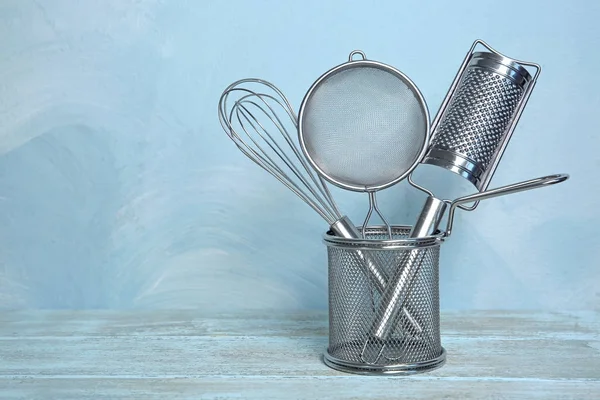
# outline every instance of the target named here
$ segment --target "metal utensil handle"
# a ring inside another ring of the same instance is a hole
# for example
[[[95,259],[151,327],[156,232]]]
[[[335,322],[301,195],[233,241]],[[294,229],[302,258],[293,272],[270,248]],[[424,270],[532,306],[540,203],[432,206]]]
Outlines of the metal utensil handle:
[[[377,292],[383,293],[387,283],[387,278],[373,259],[369,253],[359,250],[355,250],[360,261],[359,265],[363,272],[368,278]],[[330,226],[333,232],[338,236],[350,239],[358,239],[362,236],[346,215]],[[414,329],[419,333],[423,331],[422,326],[415,317],[413,312],[406,307],[402,307],[402,312]],[[385,227],[389,230],[389,225]]]
[[[370,255],[358,249],[357,254],[361,261],[360,266],[363,270],[363,272],[374,286],[377,291],[381,293],[385,288],[387,278],[378,267],[375,261],[370,256]],[[340,219],[330,226],[333,232],[338,236],[350,239],[358,239],[362,236],[346,215]]]
[[[432,195],[430,195],[426,200],[425,204],[418,218],[409,235],[410,238],[416,238],[428,236],[432,234],[437,230],[446,209],[447,202],[439,199]]]
[[[569,174],[555,174],[529,180],[473,194],[456,199],[450,203],[450,208],[446,230],[444,234],[445,237],[449,237],[452,230],[455,211],[462,204],[478,201],[524,191],[543,187],[563,182],[569,178]]]

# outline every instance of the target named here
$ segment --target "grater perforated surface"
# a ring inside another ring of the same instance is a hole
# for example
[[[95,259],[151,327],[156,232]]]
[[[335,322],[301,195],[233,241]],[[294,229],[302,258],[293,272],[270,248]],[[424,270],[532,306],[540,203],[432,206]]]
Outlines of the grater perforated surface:
[[[446,116],[432,139],[432,148],[449,150],[464,156],[478,164],[482,170],[486,170],[501,142],[524,92],[523,87],[504,76],[479,67],[472,67],[467,70],[458,90],[448,109]]]

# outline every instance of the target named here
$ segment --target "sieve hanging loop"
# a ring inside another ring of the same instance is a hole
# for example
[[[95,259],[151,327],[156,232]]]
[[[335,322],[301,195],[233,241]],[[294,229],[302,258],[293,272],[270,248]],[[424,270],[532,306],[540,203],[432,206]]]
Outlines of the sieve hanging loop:
[[[359,50],[355,50],[351,52],[349,56],[349,62],[355,61],[354,58],[355,55],[358,55],[362,57],[362,60],[367,60],[366,54],[363,51]]]

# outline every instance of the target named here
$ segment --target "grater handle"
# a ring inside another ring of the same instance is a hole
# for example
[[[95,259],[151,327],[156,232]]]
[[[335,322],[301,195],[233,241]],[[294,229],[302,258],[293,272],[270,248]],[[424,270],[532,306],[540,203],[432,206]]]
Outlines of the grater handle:
[[[445,237],[449,237],[452,231],[455,209],[462,204],[469,203],[475,201],[479,201],[491,198],[519,192],[543,187],[563,182],[569,178],[569,174],[555,174],[529,180],[477,193],[456,199],[450,203],[450,209],[447,224],[446,231],[444,234]]]

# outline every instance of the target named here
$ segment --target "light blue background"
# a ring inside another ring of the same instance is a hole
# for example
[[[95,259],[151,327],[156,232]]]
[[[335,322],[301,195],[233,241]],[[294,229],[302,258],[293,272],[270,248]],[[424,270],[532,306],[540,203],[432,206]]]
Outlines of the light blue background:
[[[215,310],[326,308],[326,254],[320,237],[327,224],[276,181],[248,161],[225,136],[217,120],[217,101],[223,89],[238,78],[259,77],[272,81],[284,91],[297,108],[308,86],[324,71],[344,61],[351,50],[362,49],[369,58],[392,64],[410,76],[422,91],[434,116],[471,42],[479,37],[511,57],[542,63],[543,73],[492,183],[493,187],[552,173],[569,172],[572,178],[559,186],[483,202],[475,212],[458,214],[454,236],[441,248],[441,308],[483,308],[600,309],[599,157],[600,63],[600,2],[591,1],[538,1],[503,3],[492,1],[261,1],[3,0],[0,7],[0,308],[211,308]],[[382,209],[396,223],[412,223],[424,197],[404,182],[380,194]],[[367,203],[366,195],[336,192],[341,206],[356,222],[363,219]],[[435,188],[442,178],[428,179],[420,169],[418,178]]]

